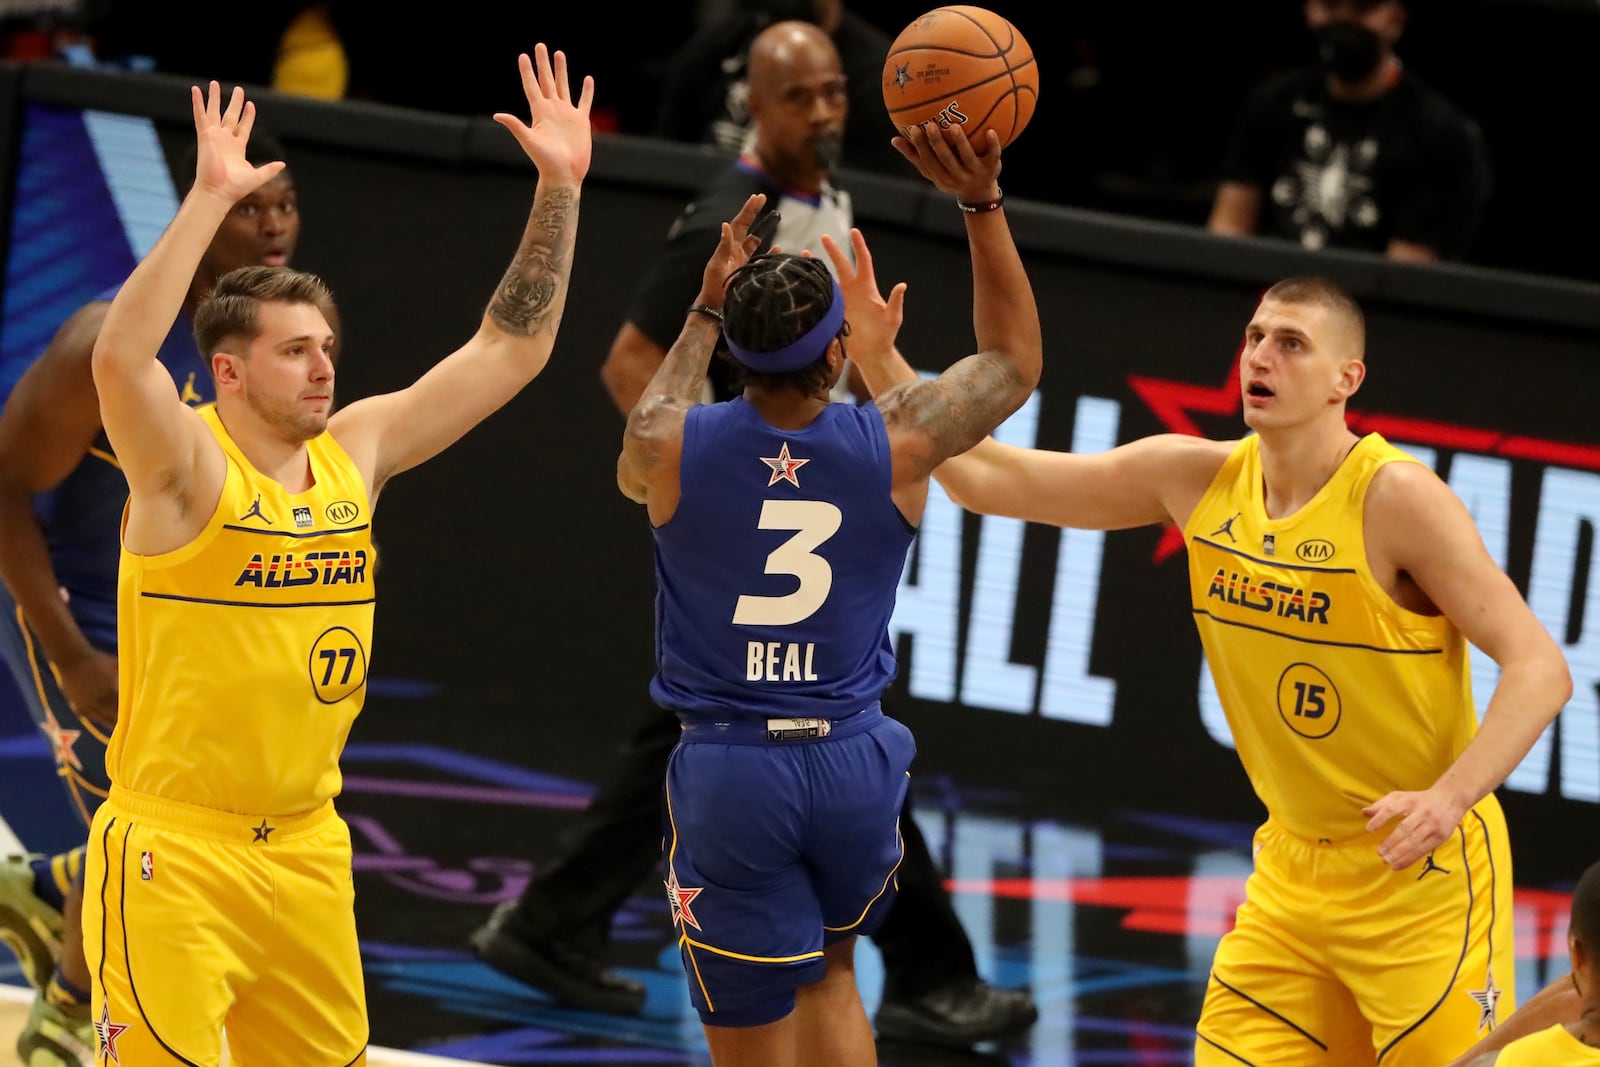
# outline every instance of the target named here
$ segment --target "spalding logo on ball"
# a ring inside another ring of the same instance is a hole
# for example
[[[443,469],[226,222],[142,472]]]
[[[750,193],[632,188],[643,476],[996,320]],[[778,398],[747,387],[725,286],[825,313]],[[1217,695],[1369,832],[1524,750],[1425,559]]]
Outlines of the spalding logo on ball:
[[[981,147],[985,130],[995,129],[1003,146],[1012,143],[1032,118],[1038,95],[1038,68],[1031,48],[1010,21],[987,9],[971,6],[948,6],[930,11],[910,23],[891,45],[883,70],[883,96],[890,118],[903,134],[908,127],[934,120],[943,128],[959,124],[973,143]]]

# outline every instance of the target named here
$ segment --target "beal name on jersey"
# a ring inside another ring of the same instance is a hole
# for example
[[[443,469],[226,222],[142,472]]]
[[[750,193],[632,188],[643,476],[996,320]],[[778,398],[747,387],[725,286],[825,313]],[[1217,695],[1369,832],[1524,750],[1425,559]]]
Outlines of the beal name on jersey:
[[[819,678],[814,669],[815,642],[760,642],[752,641],[747,643],[747,680],[771,682],[815,681]]]

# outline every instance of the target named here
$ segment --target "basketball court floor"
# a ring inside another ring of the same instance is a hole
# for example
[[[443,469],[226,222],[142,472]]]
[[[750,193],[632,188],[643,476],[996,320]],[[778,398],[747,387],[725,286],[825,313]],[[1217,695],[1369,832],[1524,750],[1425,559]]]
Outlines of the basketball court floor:
[[[345,793],[338,803],[354,834],[357,899],[376,1064],[585,1064],[603,1067],[643,1064],[709,1064],[673,943],[666,897],[659,885],[643,884],[616,919],[615,962],[648,987],[647,1005],[639,1017],[616,1017],[569,1009],[482,966],[466,948],[466,938],[496,903],[515,895],[585,803],[595,784],[560,774],[560,744],[489,756],[507,745],[454,744],[443,709],[400,711],[382,697],[371,699],[344,758]],[[1192,1063],[1193,1027],[1212,952],[1231,922],[1248,868],[1251,825],[1178,812],[1121,807],[1080,818],[1040,800],[925,775],[917,792],[921,824],[950,876],[949,886],[986,978],[1005,986],[1031,986],[1042,1015],[1030,1032],[1004,1044],[961,1051],[883,1045],[885,1067],[1064,1067]],[[79,830],[66,816],[45,748],[18,715],[0,724],[0,811],[32,849],[69,848]],[[1523,881],[1519,874],[1516,918],[1518,992],[1525,997],[1565,969],[1566,885]],[[26,1011],[25,990],[9,958],[0,962],[0,1027],[12,1035]],[[863,943],[858,955],[862,991],[869,1013],[877,1006],[882,970],[875,948]],[[12,1040],[0,1041],[0,1066],[8,1063]]]

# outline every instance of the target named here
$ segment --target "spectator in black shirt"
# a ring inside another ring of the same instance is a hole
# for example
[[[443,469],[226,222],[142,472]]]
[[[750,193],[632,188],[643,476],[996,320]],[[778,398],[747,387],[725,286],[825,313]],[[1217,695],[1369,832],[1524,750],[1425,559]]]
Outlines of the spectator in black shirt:
[[[1296,241],[1306,247],[1365,250],[1412,261],[1466,258],[1491,188],[1489,164],[1478,126],[1435,89],[1404,68],[1394,50],[1407,21],[1403,0],[1305,0],[1306,22],[1317,38],[1320,63],[1267,81],[1251,93],[1226,159],[1207,228],[1217,234],[1270,236]]]

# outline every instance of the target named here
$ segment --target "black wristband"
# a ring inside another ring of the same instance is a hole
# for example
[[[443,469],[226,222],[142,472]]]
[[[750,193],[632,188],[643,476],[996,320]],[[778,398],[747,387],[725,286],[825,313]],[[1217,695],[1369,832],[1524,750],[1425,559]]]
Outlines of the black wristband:
[[[698,313],[706,316],[712,319],[721,327],[725,319],[721,310],[707,304],[695,303],[688,308],[686,314],[691,313]]]
[[[963,212],[971,214],[991,212],[1000,208],[1004,202],[1004,197],[1001,193],[991,200],[979,202],[970,202],[957,199],[956,204]]]

